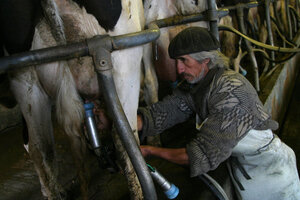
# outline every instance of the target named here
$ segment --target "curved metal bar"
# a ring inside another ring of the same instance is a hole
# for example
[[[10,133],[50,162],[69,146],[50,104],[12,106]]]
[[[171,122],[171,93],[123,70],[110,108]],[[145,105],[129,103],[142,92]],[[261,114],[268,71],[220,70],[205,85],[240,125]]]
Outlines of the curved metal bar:
[[[90,51],[91,49],[91,54],[93,54],[93,59],[95,67],[98,77],[99,88],[102,88],[102,92],[104,93],[104,98],[107,105],[109,111],[112,115],[114,124],[128,155],[140,182],[145,200],[155,200],[157,199],[155,187],[147,166],[140,151],[137,143],[132,133],[133,132],[127,119],[117,94],[116,88],[114,83],[112,71],[111,54],[107,49],[100,47],[94,46],[96,45],[92,43],[88,43]],[[110,41],[109,36],[103,42],[109,45]]]

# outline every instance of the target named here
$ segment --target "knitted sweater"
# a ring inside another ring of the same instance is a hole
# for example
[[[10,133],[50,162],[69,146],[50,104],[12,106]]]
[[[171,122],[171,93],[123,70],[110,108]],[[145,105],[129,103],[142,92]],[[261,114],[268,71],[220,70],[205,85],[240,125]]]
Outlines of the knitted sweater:
[[[269,129],[276,130],[278,127],[278,123],[272,120],[269,115],[265,112],[262,104],[255,90],[245,77],[231,70],[227,70],[217,67],[210,70],[205,77],[197,83],[193,85],[188,84],[175,90],[173,94],[154,104],[146,108],[139,108],[139,114],[141,114],[143,119],[143,130],[140,132],[142,137],[158,134],[174,125],[185,121],[197,114],[202,124],[200,129],[195,137],[186,146],[189,159],[191,175],[193,177],[217,168],[218,165],[230,156],[234,147],[247,133],[250,129],[263,130]]]

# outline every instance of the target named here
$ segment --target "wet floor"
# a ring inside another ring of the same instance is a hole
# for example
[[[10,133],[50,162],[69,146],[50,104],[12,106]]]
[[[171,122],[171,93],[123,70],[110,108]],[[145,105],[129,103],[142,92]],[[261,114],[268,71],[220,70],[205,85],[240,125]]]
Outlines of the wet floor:
[[[40,191],[40,186],[37,175],[35,171],[32,163],[23,147],[22,138],[22,126],[15,127],[0,133],[0,200],[38,200],[42,199],[42,195]],[[129,195],[124,176],[119,173],[112,174],[105,170],[99,168],[96,157],[89,153],[90,162],[89,166],[93,169],[91,173],[93,178],[90,183],[90,199],[115,200],[124,200],[129,199]],[[198,199],[211,199],[210,194],[206,187],[200,180],[189,178],[189,172],[186,168],[158,159],[147,159],[148,163],[155,167],[167,178],[180,188],[180,193],[177,199],[185,199],[189,200]],[[298,168],[299,170],[300,150],[300,136],[300,78],[298,77],[291,101],[289,105],[287,115],[279,133],[280,138],[294,150],[296,154]],[[69,145],[64,135],[60,129],[56,127],[55,132],[56,146],[58,153],[61,178],[60,182],[67,187],[72,195],[72,199],[80,199],[78,183],[76,177],[75,163],[69,153]],[[184,141],[189,139],[183,135],[173,135],[172,130],[162,135],[162,141],[164,146],[171,147],[179,147],[184,145]],[[177,132],[186,131],[184,126],[181,125],[174,128]],[[157,188],[158,199],[166,199],[161,191]],[[219,174],[219,181],[228,181],[224,176]],[[217,171],[211,174],[218,173],[219,172]]]

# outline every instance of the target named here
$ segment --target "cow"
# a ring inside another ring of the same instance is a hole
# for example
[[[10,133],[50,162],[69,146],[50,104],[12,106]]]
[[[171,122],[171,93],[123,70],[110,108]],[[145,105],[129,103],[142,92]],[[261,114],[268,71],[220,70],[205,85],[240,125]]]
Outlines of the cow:
[[[51,117],[52,105],[55,105],[57,121],[63,127],[71,142],[72,149],[79,167],[79,176],[81,180],[81,189],[83,198],[88,199],[87,167],[84,161],[84,157],[86,150],[86,143],[84,135],[82,134],[84,117],[83,101],[99,99],[100,95],[96,75],[90,56],[66,61],[54,62],[26,68],[16,71],[9,71],[10,87],[20,107],[28,128],[29,139],[28,148],[29,153],[39,177],[43,195],[49,199],[67,199],[68,195],[65,189],[58,181],[58,172]],[[144,26],[143,6],[140,0],[114,0],[110,1],[100,0],[92,0],[88,1],[80,0],[41,0],[14,0],[1,2],[1,9],[6,12],[1,12],[1,19],[6,19],[5,28],[5,41],[4,45],[7,55],[28,50],[39,49],[79,41],[98,35],[108,34],[112,36],[141,31]],[[112,52],[113,74],[117,92],[131,127],[137,137],[136,125],[137,121],[136,114],[139,96],[141,64],[143,52],[143,46]],[[143,199],[139,183],[126,153],[119,139],[115,136],[115,146],[123,159],[130,189],[133,199]],[[16,22],[16,26],[14,31],[9,29]],[[23,39],[18,43],[14,40]]]

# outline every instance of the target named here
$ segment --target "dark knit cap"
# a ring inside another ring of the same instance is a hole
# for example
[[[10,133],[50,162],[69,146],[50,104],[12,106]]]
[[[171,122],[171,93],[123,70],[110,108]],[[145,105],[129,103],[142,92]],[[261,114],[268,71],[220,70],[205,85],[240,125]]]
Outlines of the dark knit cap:
[[[218,41],[213,34],[210,33],[206,28],[196,27],[190,27],[185,29],[175,36],[175,37],[170,43],[168,48],[169,56],[174,59],[180,56],[194,53],[203,51],[216,50],[220,47],[220,45]]]

